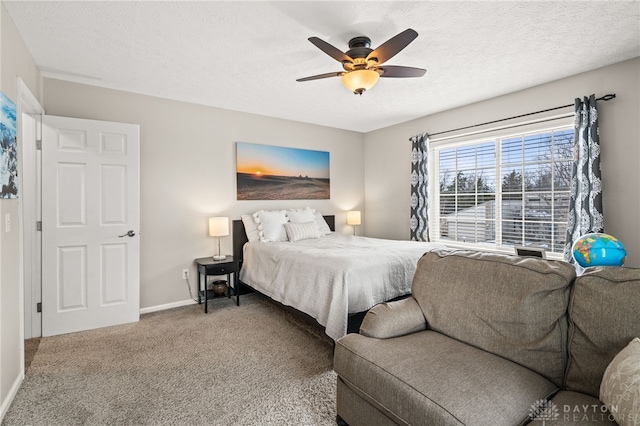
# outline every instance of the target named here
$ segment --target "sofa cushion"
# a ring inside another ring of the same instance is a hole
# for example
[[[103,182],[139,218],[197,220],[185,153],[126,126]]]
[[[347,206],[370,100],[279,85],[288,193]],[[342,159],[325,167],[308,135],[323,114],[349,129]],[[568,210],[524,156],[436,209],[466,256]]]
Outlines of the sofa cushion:
[[[586,393],[598,398],[601,382],[606,368],[616,355],[634,338],[640,336],[640,269],[621,267],[588,268],[574,283],[569,306],[569,337],[568,342],[569,356],[565,388],[569,390]]]
[[[600,389],[600,399],[609,409],[614,419],[621,425],[640,425],[640,338],[634,338],[621,352],[616,355],[605,371]]]
[[[368,337],[381,338],[390,338],[425,330],[427,327],[425,319],[421,309],[413,297],[409,297],[404,299],[391,302],[382,303],[375,306],[368,311],[360,327],[360,334]]]
[[[424,313],[429,327],[444,334],[515,362],[543,375],[558,386],[562,385],[566,361],[567,309],[570,285],[575,277],[575,268],[566,262],[527,257],[522,257],[465,251],[442,251],[427,252],[419,261],[412,285],[412,292]]]
[[[381,411],[379,406],[375,406],[369,403],[369,400],[361,397],[359,393],[348,385],[338,375],[336,387],[336,405],[337,413],[343,421],[344,421],[350,426],[374,426],[409,426],[399,418],[387,410]]]
[[[381,412],[390,411],[410,425],[516,425],[528,420],[529,409],[535,401],[549,397],[557,388],[553,383],[525,367],[433,331],[428,330],[399,337],[381,340],[351,333],[337,341],[334,360],[334,369],[345,383]]]

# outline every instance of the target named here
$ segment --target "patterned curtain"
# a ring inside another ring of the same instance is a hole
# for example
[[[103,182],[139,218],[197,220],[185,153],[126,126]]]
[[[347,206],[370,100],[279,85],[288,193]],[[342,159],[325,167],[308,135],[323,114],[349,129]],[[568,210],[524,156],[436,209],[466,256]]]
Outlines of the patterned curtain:
[[[579,237],[587,233],[604,232],[603,223],[602,188],[600,162],[600,151],[598,125],[598,117],[595,94],[581,101],[578,97],[575,101],[575,116],[574,157],[571,193],[564,257],[566,261],[573,263],[572,246]]]
[[[428,134],[414,136],[410,139],[412,143],[411,185],[411,218],[410,225],[412,241],[429,241],[428,216],[428,161],[429,139]]]

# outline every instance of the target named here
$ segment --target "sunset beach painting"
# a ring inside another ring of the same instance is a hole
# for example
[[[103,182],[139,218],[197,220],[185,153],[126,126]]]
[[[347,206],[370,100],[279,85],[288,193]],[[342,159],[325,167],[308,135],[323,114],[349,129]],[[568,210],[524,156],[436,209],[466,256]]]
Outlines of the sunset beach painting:
[[[265,145],[236,142],[237,200],[291,200],[314,199],[330,199],[330,171],[329,152]]]

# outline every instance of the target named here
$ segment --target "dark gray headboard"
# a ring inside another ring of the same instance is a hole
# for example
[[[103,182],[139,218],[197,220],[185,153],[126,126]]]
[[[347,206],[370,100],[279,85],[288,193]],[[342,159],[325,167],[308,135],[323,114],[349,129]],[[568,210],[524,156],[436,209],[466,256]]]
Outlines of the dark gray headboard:
[[[244,244],[248,242],[248,239],[243,225],[242,220],[232,220],[232,233],[233,255],[234,259],[242,261],[243,257],[243,248]],[[329,227],[333,231],[335,231],[335,215],[327,215],[323,216]]]

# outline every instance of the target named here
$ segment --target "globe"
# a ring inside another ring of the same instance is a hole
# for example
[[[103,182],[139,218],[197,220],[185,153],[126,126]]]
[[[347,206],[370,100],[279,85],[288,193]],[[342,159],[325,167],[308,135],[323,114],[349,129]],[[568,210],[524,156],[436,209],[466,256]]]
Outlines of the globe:
[[[626,250],[622,243],[616,238],[608,234],[602,233],[590,233],[579,238],[574,244],[572,250],[574,258],[580,266],[584,267],[601,266],[622,266],[626,259]]]

